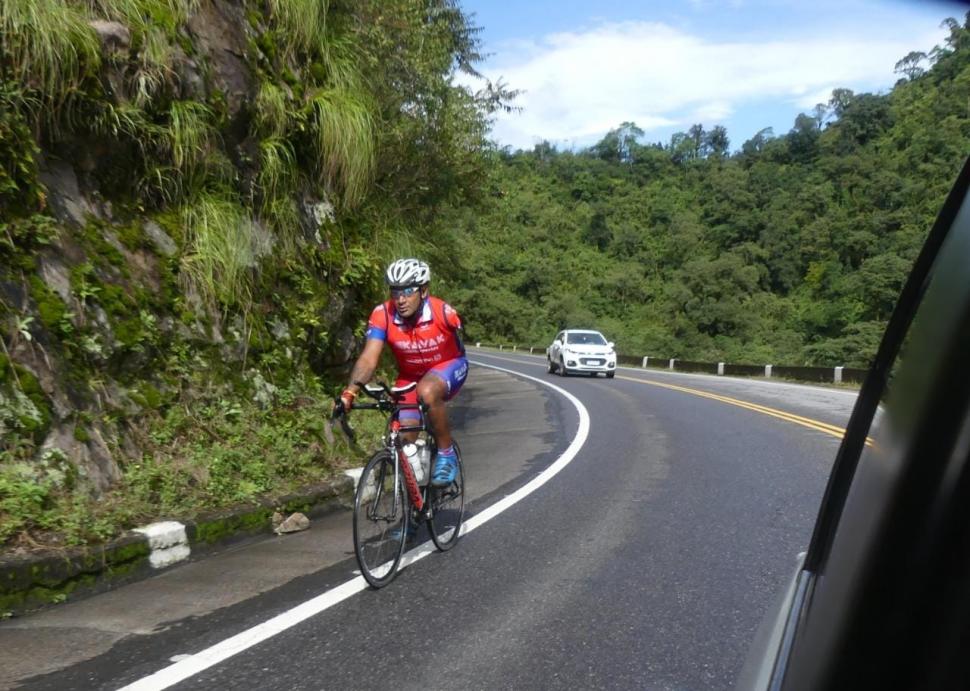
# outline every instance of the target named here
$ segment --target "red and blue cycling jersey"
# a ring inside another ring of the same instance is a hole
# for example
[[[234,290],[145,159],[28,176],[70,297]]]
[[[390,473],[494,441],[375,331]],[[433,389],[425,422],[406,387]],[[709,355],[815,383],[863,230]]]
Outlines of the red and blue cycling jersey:
[[[454,309],[439,298],[429,296],[423,303],[415,319],[406,321],[398,315],[393,301],[388,301],[374,308],[369,318],[366,337],[387,342],[390,346],[398,364],[399,380],[416,381],[433,369],[438,373],[447,372],[446,382],[449,386],[449,394],[453,395],[464,380],[467,370],[467,362],[464,357],[464,348],[458,332],[461,327],[461,319]]]

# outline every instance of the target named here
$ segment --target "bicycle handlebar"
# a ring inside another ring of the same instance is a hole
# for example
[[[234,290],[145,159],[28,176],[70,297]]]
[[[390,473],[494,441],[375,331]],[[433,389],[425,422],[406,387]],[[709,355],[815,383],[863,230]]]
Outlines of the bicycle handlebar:
[[[418,382],[412,382],[402,387],[390,387],[384,382],[380,381],[375,385],[366,384],[355,381],[354,383],[366,394],[380,402],[390,400],[396,403],[403,395],[415,389]]]
[[[412,382],[403,387],[390,387],[384,382],[378,382],[375,386],[356,381],[354,383],[364,392],[376,401],[372,403],[358,403],[353,405],[353,409],[370,410],[378,410],[391,413],[395,411],[417,409],[424,415],[427,411],[427,405],[420,401],[414,404],[408,403],[400,403],[399,399],[405,394],[412,391],[418,383]],[[351,441],[356,441],[356,434],[349,422],[346,410],[341,399],[337,398],[331,420],[339,420],[342,429]],[[415,426],[402,427],[402,431],[421,431],[425,429],[425,424]]]
[[[347,411],[344,409],[342,401],[338,398],[331,417],[331,421],[339,420],[341,428],[344,433],[352,442],[356,443],[356,433],[349,423],[347,416]]]

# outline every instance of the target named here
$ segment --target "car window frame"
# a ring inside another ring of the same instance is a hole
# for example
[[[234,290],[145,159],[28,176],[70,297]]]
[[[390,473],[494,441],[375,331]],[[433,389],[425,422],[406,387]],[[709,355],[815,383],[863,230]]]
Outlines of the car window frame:
[[[904,285],[881,342],[861,389],[833,464],[804,563],[804,570],[819,571],[823,569],[831,548],[833,538],[875,414],[887,388],[891,371],[927,288],[934,265],[964,203],[970,204],[970,157],[968,157],[937,218],[931,229]]]
[[[789,594],[789,608],[768,685],[757,688],[798,689],[862,678],[872,680],[872,659],[886,660],[885,668],[901,669],[894,656],[908,661],[913,634],[891,636],[883,631],[895,617],[915,622],[925,618],[921,606],[940,610],[939,594],[915,576],[911,585],[907,569],[901,576],[896,569],[912,563],[914,551],[922,553],[926,534],[932,536],[938,564],[941,540],[925,530],[924,505],[953,516],[962,504],[940,492],[940,466],[949,463],[948,474],[970,467],[970,457],[940,453],[928,457],[936,474],[924,481],[924,444],[917,439],[939,432],[952,434],[970,423],[970,389],[961,378],[964,406],[947,428],[935,420],[939,403],[934,396],[954,376],[940,377],[941,365],[954,362],[953,343],[941,342],[942,352],[932,358],[929,371],[938,377],[924,386],[925,408],[915,409],[930,430],[903,434],[895,467],[884,470],[895,484],[872,505],[859,502],[872,488],[874,466],[867,460],[868,471],[856,482],[867,439],[890,383],[893,368],[912,326],[924,320],[918,313],[938,269],[940,281],[921,330],[953,319],[954,327],[948,332],[962,354],[970,317],[970,300],[939,310],[947,276],[961,272],[963,254],[970,255],[970,161],[968,157],[930,231],[908,277],[856,403],[826,487],[808,551]],[[970,683],[970,665],[961,663],[938,672],[936,660],[961,660],[951,652],[938,653],[933,643],[919,642],[921,671],[910,672],[916,680],[933,683],[948,674],[960,675],[960,683]],[[920,598],[921,608],[906,607],[870,594],[872,584],[900,596]],[[928,639],[953,648],[954,633]],[[947,570],[925,568],[921,577],[938,577]],[[838,561],[829,564],[837,538],[841,540]],[[859,645],[858,640],[879,639],[886,647],[873,650],[877,643]],[[949,626],[970,630],[970,608],[966,624],[947,622]],[[966,500],[970,491],[967,487],[957,498]],[[956,520],[950,533],[965,524]],[[887,415],[895,408],[891,396]],[[896,536],[904,533],[906,538],[897,543]],[[846,517],[847,501],[853,511]]]

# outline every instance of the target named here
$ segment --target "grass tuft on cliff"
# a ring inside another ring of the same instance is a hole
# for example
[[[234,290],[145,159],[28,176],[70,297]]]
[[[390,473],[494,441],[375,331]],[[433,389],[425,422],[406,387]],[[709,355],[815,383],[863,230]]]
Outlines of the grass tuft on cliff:
[[[8,56],[11,71],[21,84],[35,86],[51,103],[60,104],[71,90],[76,89],[86,74],[96,72],[101,63],[100,46],[96,32],[89,26],[87,16],[80,10],[59,0],[5,0],[0,6],[0,34],[3,38],[0,54]]]
[[[313,126],[318,179],[330,189],[337,191],[344,206],[350,208],[357,206],[366,195],[373,174],[376,154],[375,123],[372,113],[365,103],[355,92],[344,89],[329,89],[318,92],[310,101],[311,120]]]

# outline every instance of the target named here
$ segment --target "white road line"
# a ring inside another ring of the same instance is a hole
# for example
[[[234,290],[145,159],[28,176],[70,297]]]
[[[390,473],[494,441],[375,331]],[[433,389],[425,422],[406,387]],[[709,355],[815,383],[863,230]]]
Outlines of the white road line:
[[[153,691],[167,688],[193,676],[335,605],[367,588],[367,582],[360,576],[350,580],[263,623],[251,628],[124,687],[121,691]],[[472,360],[473,364],[515,375],[549,387],[569,400],[579,413],[579,422],[576,434],[564,453],[551,465],[521,488],[468,519],[462,526],[463,535],[479,527],[523,499],[543,485],[570,463],[585,443],[590,427],[588,411],[576,397],[559,387],[541,379],[503,368]],[[402,568],[421,559],[435,551],[432,543],[427,542],[408,552],[401,561]]]
[[[559,387],[544,380],[507,369],[472,360],[473,364],[509,373],[528,379],[548,387],[567,398],[574,406],[579,414],[579,422],[577,432],[573,440],[561,456],[545,470],[521,488],[472,517],[463,524],[462,533],[469,532],[490,520],[540,487],[568,465],[583,446],[588,436],[590,425],[588,412],[580,401],[570,393]]]

